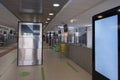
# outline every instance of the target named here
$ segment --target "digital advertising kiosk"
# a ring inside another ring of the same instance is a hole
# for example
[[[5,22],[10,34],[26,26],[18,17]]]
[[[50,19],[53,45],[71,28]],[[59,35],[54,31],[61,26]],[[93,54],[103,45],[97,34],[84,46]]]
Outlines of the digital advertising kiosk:
[[[115,8],[114,8],[110,10],[104,12],[96,15],[94,16],[93,17],[93,75],[92,73],[93,79],[91,80],[120,80],[120,6]]]
[[[19,28],[18,43],[18,66],[31,65],[38,65],[42,64],[42,23],[37,23],[23,22],[19,22]]]

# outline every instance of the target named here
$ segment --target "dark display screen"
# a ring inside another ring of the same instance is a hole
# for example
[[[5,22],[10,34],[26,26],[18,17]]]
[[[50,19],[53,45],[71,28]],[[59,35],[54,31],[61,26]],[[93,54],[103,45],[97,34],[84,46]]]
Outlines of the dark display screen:
[[[21,29],[22,33],[21,31],[22,35],[25,33],[30,33],[34,35],[40,35],[40,26],[38,25],[21,25]]]

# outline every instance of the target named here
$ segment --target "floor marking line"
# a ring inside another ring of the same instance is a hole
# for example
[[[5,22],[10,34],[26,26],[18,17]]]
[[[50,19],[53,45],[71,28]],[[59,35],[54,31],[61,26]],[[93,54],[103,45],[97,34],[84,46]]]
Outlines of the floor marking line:
[[[20,75],[21,77],[25,77],[30,75],[30,73],[28,72],[21,72]]]
[[[17,58],[15,58],[12,62],[11,64],[14,64],[17,60]]]
[[[73,65],[68,62],[66,62],[68,66],[72,68],[75,72],[79,72],[78,71]]]
[[[42,80],[45,80],[45,72],[43,66],[41,69],[41,74]]]

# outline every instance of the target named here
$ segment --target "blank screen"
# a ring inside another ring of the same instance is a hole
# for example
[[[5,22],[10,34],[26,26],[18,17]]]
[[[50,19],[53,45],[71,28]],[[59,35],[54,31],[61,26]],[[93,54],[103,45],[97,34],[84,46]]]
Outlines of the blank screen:
[[[95,22],[95,70],[99,73],[111,80],[118,80],[118,16],[116,15],[114,16],[108,17],[103,19],[97,20]]]

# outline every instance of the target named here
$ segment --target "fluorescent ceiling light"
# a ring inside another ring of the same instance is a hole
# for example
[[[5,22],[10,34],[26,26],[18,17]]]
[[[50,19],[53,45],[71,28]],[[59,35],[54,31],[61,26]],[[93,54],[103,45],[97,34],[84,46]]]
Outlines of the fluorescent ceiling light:
[[[56,3],[52,5],[55,7],[59,7],[61,5]]]
[[[49,13],[49,15],[55,15],[53,13]]]

